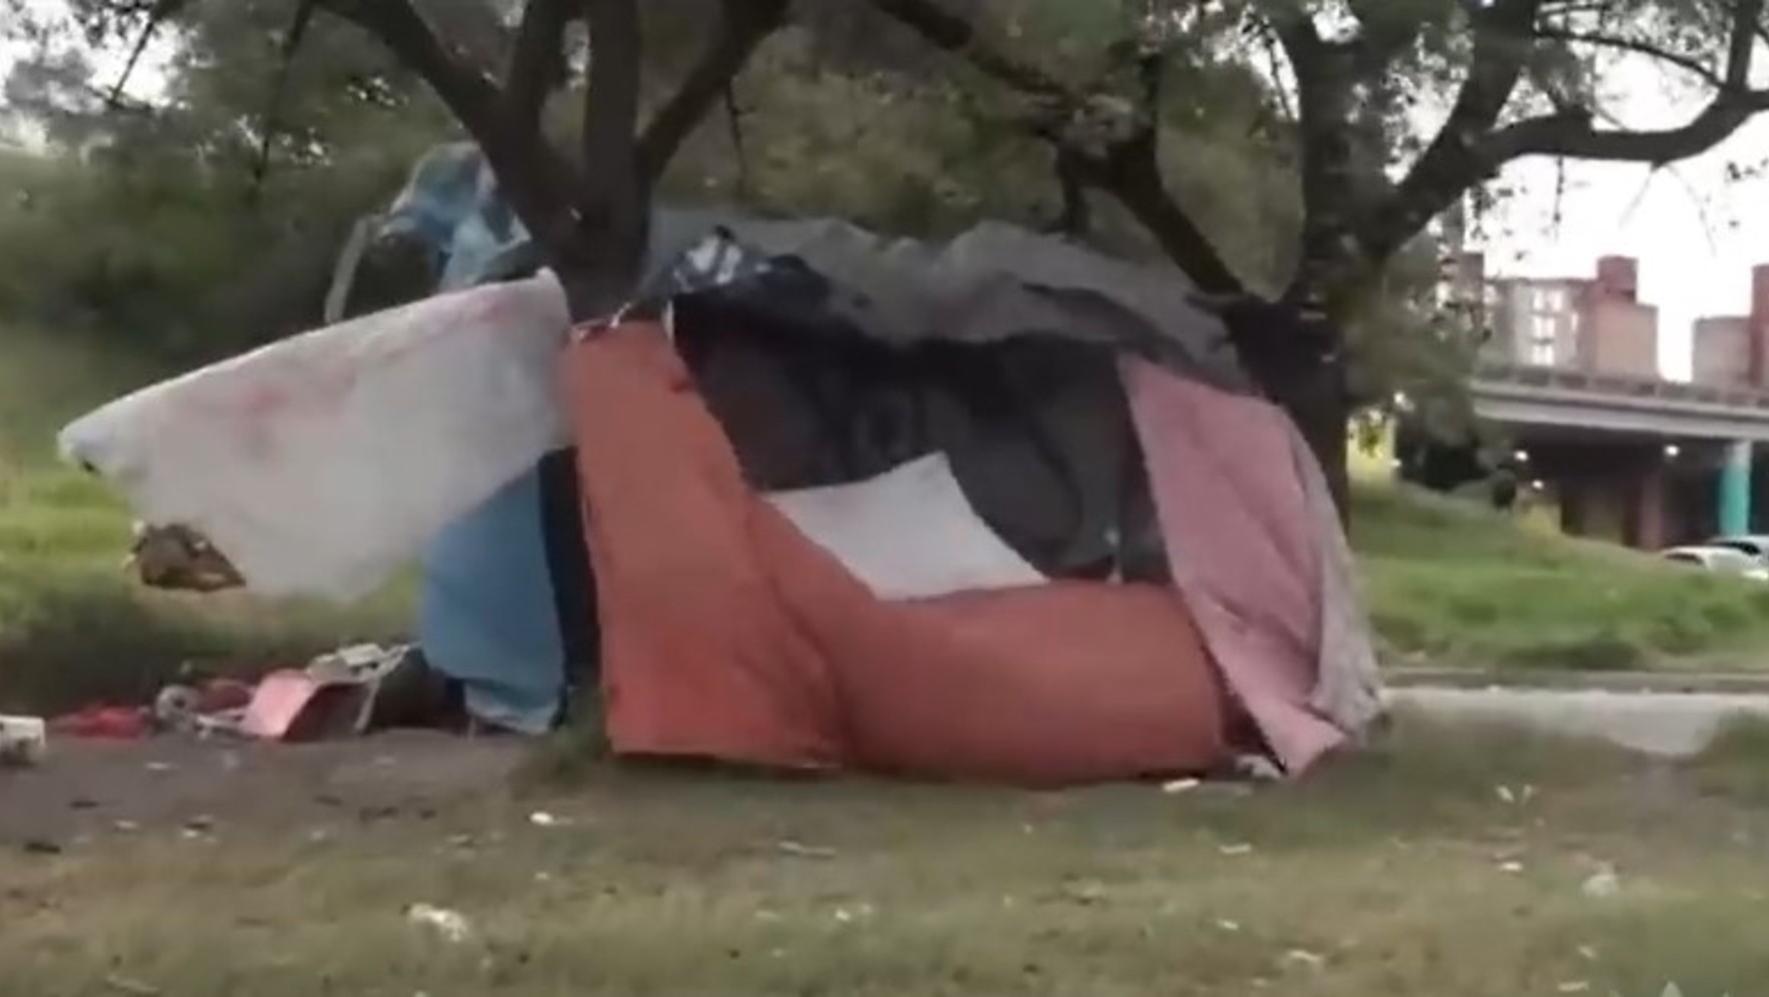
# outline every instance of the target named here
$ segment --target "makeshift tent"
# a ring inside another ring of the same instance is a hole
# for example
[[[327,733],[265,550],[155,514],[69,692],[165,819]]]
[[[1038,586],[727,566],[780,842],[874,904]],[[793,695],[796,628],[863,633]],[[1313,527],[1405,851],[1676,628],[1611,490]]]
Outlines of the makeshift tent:
[[[253,588],[349,595],[423,550],[427,579],[419,636],[428,657],[466,686],[469,709],[514,730],[543,730],[558,714],[571,681],[594,682],[616,752],[1048,783],[1210,769],[1238,751],[1266,752],[1294,773],[1363,728],[1379,709],[1374,664],[1344,542],[1318,467],[1283,413],[1251,393],[1216,320],[1194,307],[1178,272],[1112,260],[1062,240],[988,223],[942,246],[878,237],[837,221],[781,222],[660,209],[646,279],[630,316],[569,332],[553,277],[526,274],[526,236],[503,213],[471,147],[448,147],[416,177],[450,176],[453,196],[407,191],[400,204],[422,206],[431,239],[443,284],[494,281],[307,334],[114,403],[65,430],[63,451],[115,480],[149,521],[182,524],[212,540]]]

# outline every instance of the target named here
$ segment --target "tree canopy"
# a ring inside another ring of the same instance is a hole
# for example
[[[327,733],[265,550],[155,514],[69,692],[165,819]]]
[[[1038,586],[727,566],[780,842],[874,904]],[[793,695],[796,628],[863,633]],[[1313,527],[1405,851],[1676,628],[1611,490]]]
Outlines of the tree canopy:
[[[244,162],[261,182],[266,163],[323,162],[354,146],[350,122],[416,121],[439,108],[484,149],[508,198],[566,284],[578,315],[603,313],[631,290],[654,192],[715,193],[781,211],[834,210],[890,227],[933,232],[966,215],[1001,214],[1170,260],[1223,307],[1248,367],[1295,416],[1331,469],[1349,406],[1375,384],[1349,367],[1348,351],[1416,367],[1449,334],[1432,314],[1432,221],[1518,158],[1536,156],[1665,164],[1710,150],[1769,105],[1765,0],[845,0],[673,0],[67,0],[87,41],[127,52],[155,33],[177,36],[176,97],[206,163]],[[10,96],[109,107],[123,121],[132,109],[72,83],[79,69],[46,51]],[[1693,109],[1687,119],[1647,128],[1624,126],[1630,89],[1673,84]]]

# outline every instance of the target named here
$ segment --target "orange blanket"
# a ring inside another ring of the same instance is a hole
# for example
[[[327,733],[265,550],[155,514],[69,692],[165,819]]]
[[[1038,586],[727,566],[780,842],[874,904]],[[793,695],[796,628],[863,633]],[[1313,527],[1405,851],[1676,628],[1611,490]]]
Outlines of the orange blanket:
[[[617,753],[698,757],[790,768],[854,768],[905,775],[1050,785],[1204,770],[1225,757],[1223,692],[1190,616],[1174,591],[1146,586],[1061,583],[907,603],[883,603],[745,484],[728,440],[695,391],[691,376],[657,325],[633,324],[593,336],[569,350],[565,378],[585,504],[585,525],[597,578],[607,730]]]

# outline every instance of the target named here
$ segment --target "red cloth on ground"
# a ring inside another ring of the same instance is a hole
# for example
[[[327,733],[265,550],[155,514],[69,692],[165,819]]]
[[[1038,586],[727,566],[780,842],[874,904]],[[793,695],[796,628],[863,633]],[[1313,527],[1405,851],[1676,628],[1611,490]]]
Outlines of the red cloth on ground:
[[[49,725],[50,732],[57,735],[77,738],[123,740],[144,739],[152,733],[152,726],[147,711],[137,707],[124,707],[95,704],[84,707],[73,713],[54,718]]]
[[[616,751],[628,755],[685,755],[792,768],[854,767],[915,776],[1056,784],[1205,770],[1224,760],[1223,694],[1191,618],[1176,592],[1156,587],[1063,583],[905,603],[883,603],[746,485],[727,439],[693,388],[691,376],[657,325],[635,324],[596,335],[569,350],[565,391],[576,435],[587,533],[597,580],[607,732]]]

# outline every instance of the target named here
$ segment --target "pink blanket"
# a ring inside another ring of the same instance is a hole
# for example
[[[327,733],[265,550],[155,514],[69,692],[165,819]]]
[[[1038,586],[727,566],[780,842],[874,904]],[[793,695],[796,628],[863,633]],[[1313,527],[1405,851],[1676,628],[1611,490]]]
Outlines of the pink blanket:
[[[1122,372],[1148,469],[1175,583],[1183,594],[1228,686],[1253,719],[1282,766],[1296,773],[1344,740],[1347,733],[1311,705],[1320,675],[1323,626],[1322,582],[1324,556],[1320,519],[1310,507],[1309,477],[1298,461],[1310,459],[1281,410],[1260,399],[1230,394],[1177,376],[1144,360],[1125,360]]]

